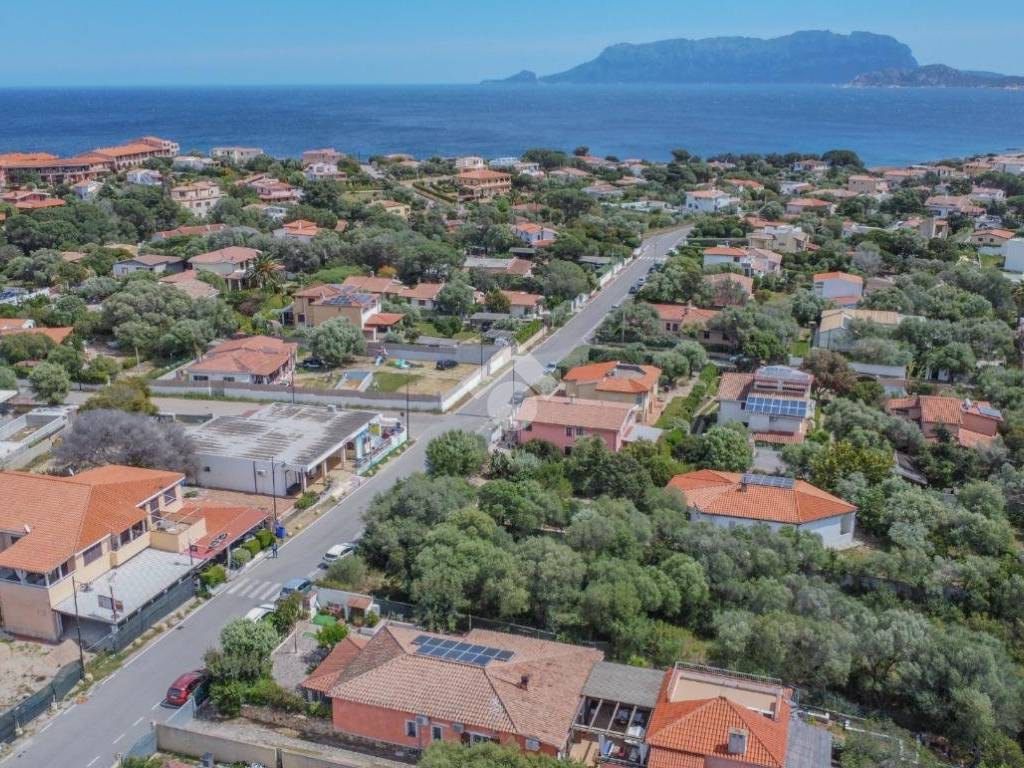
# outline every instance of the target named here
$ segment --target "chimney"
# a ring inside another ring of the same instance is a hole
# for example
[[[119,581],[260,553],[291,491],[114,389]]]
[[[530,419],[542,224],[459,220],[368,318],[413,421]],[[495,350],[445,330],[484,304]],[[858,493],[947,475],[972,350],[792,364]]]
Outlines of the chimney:
[[[529,683],[530,679],[530,674],[522,674],[520,680],[520,687],[524,690],[528,690]]]
[[[745,754],[747,747],[748,733],[746,729],[734,728],[729,730],[728,749],[728,754],[733,755],[741,755]]]

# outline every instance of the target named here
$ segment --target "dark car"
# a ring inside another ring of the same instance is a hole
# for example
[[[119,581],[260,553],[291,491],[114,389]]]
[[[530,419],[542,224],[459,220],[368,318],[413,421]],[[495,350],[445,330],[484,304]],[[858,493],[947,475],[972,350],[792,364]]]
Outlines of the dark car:
[[[172,683],[167,692],[165,702],[172,706],[182,706],[206,680],[207,674],[205,670],[195,670],[181,675]]]
[[[452,369],[458,366],[458,362],[453,359],[443,359],[436,362],[436,370],[443,371]]]
[[[300,363],[301,367],[308,370],[318,370],[326,368],[326,364],[321,359],[314,357],[310,357]]]
[[[635,285],[631,285],[628,291],[630,295],[636,294],[639,290],[640,286],[633,284]]]

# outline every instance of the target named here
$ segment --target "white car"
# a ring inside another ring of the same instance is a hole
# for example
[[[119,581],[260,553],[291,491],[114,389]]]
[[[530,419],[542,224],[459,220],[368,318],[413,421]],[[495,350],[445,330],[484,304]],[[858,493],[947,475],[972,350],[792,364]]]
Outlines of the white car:
[[[353,543],[345,543],[337,544],[329,548],[322,557],[322,561],[324,565],[328,565],[352,554],[355,548]]]
[[[260,621],[276,611],[276,606],[271,603],[265,603],[251,609],[247,612],[244,618],[249,621],[256,622]]]

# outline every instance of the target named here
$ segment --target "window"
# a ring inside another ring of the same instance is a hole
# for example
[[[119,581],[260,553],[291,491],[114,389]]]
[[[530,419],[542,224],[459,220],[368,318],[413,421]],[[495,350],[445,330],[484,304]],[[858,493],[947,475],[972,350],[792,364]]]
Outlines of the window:
[[[497,743],[496,739],[486,735],[475,733],[470,733],[470,742],[473,744],[488,742],[492,742]]]
[[[854,517],[853,513],[849,513],[842,516],[840,522],[840,533],[843,535],[849,534],[853,531]]]
[[[406,721],[405,726],[405,732],[407,737],[414,738],[418,737],[418,729],[417,725],[415,721]]]
[[[586,434],[586,429],[583,427],[577,427],[575,431],[577,436],[581,436]]]
[[[203,382],[208,381],[208,376],[204,375],[194,374],[192,377],[193,382]]]
[[[83,561],[86,566],[98,559],[102,554],[102,541],[85,550],[83,553]]]
[[[711,338],[711,336],[710,332],[704,330],[703,335],[703,339],[707,340]]]
[[[565,426],[565,432],[566,436],[570,436],[570,438],[573,434],[573,429],[571,426],[567,426],[566,428]]]
[[[431,726],[431,737],[432,741],[439,741],[443,740],[443,729],[441,725],[435,725],[437,724]]]

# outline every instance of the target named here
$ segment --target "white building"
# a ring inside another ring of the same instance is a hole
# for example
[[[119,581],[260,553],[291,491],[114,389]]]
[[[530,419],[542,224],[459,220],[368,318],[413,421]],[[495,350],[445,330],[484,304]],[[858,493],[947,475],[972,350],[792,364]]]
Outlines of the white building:
[[[457,171],[461,171],[482,169],[486,167],[486,164],[483,158],[478,156],[464,156],[455,158],[455,167]]]
[[[175,157],[172,163],[172,167],[176,170],[193,171],[198,172],[216,166],[216,161],[210,158],[187,155]]]
[[[76,183],[72,188],[75,195],[81,200],[89,202],[94,200],[103,186],[99,181],[93,180],[87,180]]]
[[[718,423],[741,422],[748,428],[757,442],[788,444],[803,442],[808,425],[813,423],[815,404],[810,394],[813,378],[810,374],[787,366],[772,365],[759,368],[752,373],[726,372],[721,375],[717,395],[719,406]]]
[[[818,297],[832,300],[840,306],[853,306],[859,302],[863,293],[864,281],[861,276],[843,272],[826,272],[813,275],[813,294]]]
[[[687,192],[685,208],[690,211],[704,213],[715,213],[735,207],[739,204],[739,199],[723,191],[715,189],[699,190]]]
[[[237,164],[242,164],[265,154],[261,148],[232,146],[233,147],[215,147],[210,150],[211,157],[221,160],[225,160]]]
[[[127,183],[142,186],[162,186],[164,179],[161,173],[155,170],[143,168],[138,168],[127,171],[126,175]]]
[[[1009,239],[1002,247],[1002,253],[1004,257],[1004,262],[1003,269],[1007,271],[1018,272],[1024,272],[1024,238],[1017,238]]]
[[[704,470],[700,470],[675,476],[668,485],[683,492],[690,507],[690,520],[728,528],[764,525],[776,531],[788,527],[819,536],[826,548],[841,549],[853,546],[857,507],[806,482],[794,478]]]
[[[179,205],[196,215],[202,217],[207,216],[220,201],[224,195],[217,183],[209,180],[203,180],[191,184],[176,186],[171,189],[171,199]]]

